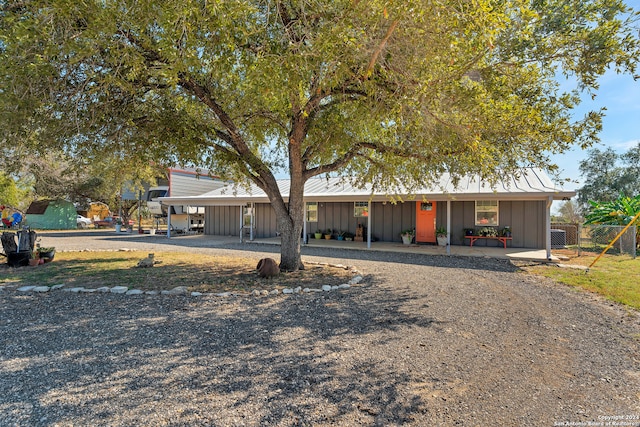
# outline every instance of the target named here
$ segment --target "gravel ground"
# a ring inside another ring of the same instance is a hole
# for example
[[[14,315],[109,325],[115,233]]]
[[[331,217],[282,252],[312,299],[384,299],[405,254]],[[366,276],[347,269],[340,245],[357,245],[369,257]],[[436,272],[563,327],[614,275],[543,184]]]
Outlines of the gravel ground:
[[[0,292],[0,426],[199,426],[396,426],[481,426],[640,425],[640,322],[638,313],[524,273],[503,260],[307,248],[304,259],[354,265],[365,275],[364,285],[344,291],[262,297],[129,296],[110,294],[78,294],[56,291],[45,294],[19,293],[9,287]],[[106,233],[43,234],[43,244],[61,249],[106,248],[168,249],[166,239],[112,239]],[[178,238],[171,243],[175,249],[260,257],[279,248],[253,245],[221,244],[201,238]]]

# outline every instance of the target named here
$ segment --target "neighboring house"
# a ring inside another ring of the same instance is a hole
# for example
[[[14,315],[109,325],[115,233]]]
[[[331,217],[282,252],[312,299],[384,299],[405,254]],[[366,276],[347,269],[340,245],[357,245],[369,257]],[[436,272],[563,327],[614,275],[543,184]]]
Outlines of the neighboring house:
[[[47,229],[52,230],[77,229],[77,213],[74,205],[70,202],[59,199],[57,200],[40,200],[32,202],[26,212],[26,224],[33,229]]]
[[[194,169],[177,169],[169,168],[168,173],[168,185],[161,185],[150,187],[145,193],[144,199],[147,203],[147,207],[150,213],[157,217],[167,217],[169,227],[182,232],[193,231],[203,231],[205,220],[205,207],[201,205],[196,205],[189,203],[182,205],[173,204],[170,211],[160,203],[159,198],[164,197],[187,197],[199,195],[223,187],[229,183],[215,176],[200,173]]]
[[[389,195],[373,191],[369,188],[359,189],[353,187],[339,178],[313,178],[305,184],[305,236],[317,230],[333,229],[355,233],[358,226],[366,227],[365,239],[401,242],[400,231],[415,228],[417,243],[436,243],[436,227],[448,228],[451,245],[466,245],[465,229],[478,229],[483,227],[508,228],[513,238],[507,244],[512,247],[539,249],[548,248],[550,231],[550,209],[553,201],[571,198],[576,192],[559,189],[543,171],[536,169],[523,169],[521,176],[493,186],[474,177],[463,178],[455,188],[448,175],[443,175],[439,182],[415,192],[413,196],[406,194]],[[263,238],[278,236],[275,213],[265,193],[254,185],[247,190],[228,186],[198,196],[186,197],[169,197],[160,199],[164,205],[179,205],[188,204],[205,206],[205,235],[240,235],[241,229],[250,226],[252,237]],[[280,189],[286,202],[289,191],[290,180],[278,180]],[[497,244],[482,240],[474,243],[474,246]],[[404,202],[392,203],[391,196]]]

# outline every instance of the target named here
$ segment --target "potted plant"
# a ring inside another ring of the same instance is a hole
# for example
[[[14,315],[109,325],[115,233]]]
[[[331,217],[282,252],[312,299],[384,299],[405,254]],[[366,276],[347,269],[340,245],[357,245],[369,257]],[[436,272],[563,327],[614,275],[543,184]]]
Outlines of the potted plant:
[[[512,232],[511,234],[510,226],[506,226],[501,230],[500,235],[503,237],[512,237]]]
[[[55,247],[41,247],[37,249],[39,259],[43,260],[44,264],[52,261],[55,255]]]
[[[337,236],[337,240],[341,241],[344,240],[345,232],[343,231],[338,231]]]
[[[320,230],[316,230],[316,232],[314,234],[315,239],[321,239],[322,237],[322,232]]]
[[[415,229],[409,229],[402,231],[400,234],[402,238],[403,244],[408,245],[412,244],[413,239],[415,236]]]
[[[331,230],[330,228],[326,230],[324,234],[324,238],[327,240],[330,240],[332,237],[332,228]]]
[[[122,226],[123,223],[121,218],[119,217],[117,218],[116,219],[115,230],[117,233],[121,232]]]
[[[436,233],[437,241],[439,246],[446,246],[448,241],[447,236],[447,229],[443,227],[440,227],[436,228]]]
[[[478,234],[481,236],[486,237],[496,237],[497,235],[497,229],[493,227],[483,227],[478,230]]]
[[[347,232],[344,233],[344,237],[345,241],[352,241],[355,235],[352,233],[347,231]]]
[[[31,254],[31,256],[28,261],[28,265],[31,266],[37,266],[40,262],[40,260],[38,254],[38,249],[34,249],[34,250]]]

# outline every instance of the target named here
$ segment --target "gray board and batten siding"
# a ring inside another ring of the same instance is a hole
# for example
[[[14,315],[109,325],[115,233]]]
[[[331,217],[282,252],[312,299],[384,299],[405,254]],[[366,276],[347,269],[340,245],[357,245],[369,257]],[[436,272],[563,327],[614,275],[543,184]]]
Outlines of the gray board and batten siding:
[[[512,232],[513,240],[507,244],[511,247],[524,248],[545,248],[545,226],[546,202],[542,200],[512,200],[499,202],[499,229],[509,226]],[[376,240],[387,242],[401,242],[400,231],[416,227],[416,201],[409,201],[402,203],[371,202],[371,233]],[[354,202],[318,202],[318,222],[307,222],[307,233],[328,229],[346,231],[355,233],[358,223],[367,226],[367,217],[354,217]],[[205,234],[211,235],[240,236],[240,206],[211,206],[206,208]],[[451,245],[469,245],[464,236],[464,228],[476,228],[474,221],[475,209],[475,201],[451,201]],[[254,238],[269,238],[278,236],[275,212],[268,203],[255,203]],[[438,201],[436,209],[437,214],[436,221],[438,227],[446,227],[447,201]],[[480,240],[474,243],[474,246],[496,245],[496,242]]]

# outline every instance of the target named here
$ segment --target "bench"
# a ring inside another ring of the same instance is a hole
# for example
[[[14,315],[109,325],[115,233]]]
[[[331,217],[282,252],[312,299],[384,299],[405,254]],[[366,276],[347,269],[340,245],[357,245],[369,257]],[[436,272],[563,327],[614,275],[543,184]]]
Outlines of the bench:
[[[498,241],[502,242],[505,249],[507,248],[507,242],[508,240],[512,240],[512,237],[496,236],[478,236],[472,235],[470,236],[465,236],[465,238],[470,240],[470,247],[473,247],[473,243],[478,240],[480,239],[491,240],[498,240]]]

